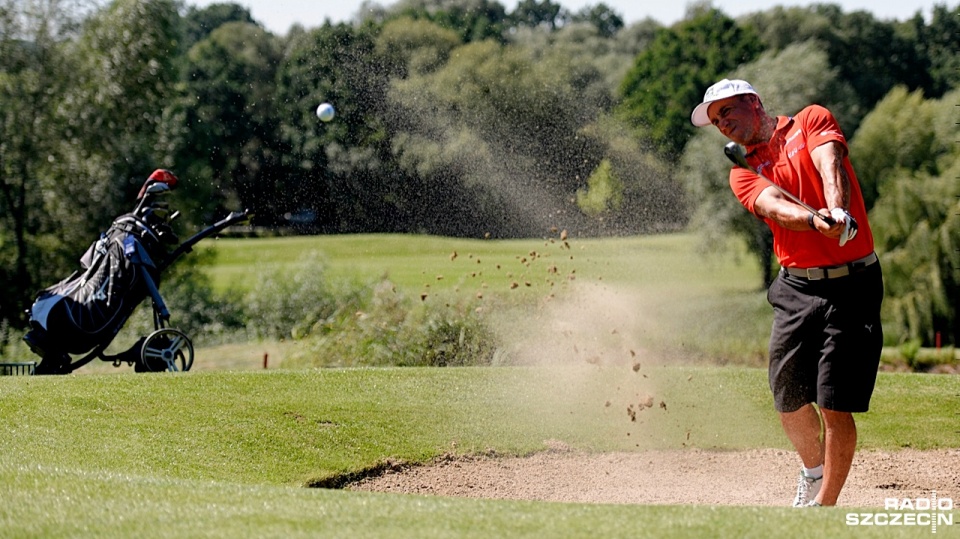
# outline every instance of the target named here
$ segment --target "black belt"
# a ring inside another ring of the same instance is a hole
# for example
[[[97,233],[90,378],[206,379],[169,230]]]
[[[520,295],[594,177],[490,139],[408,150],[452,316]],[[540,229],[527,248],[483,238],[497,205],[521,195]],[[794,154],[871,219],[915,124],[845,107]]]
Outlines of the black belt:
[[[788,267],[780,268],[785,272],[793,276],[804,278],[810,280],[817,280],[838,278],[847,276],[860,271],[878,262],[878,258],[875,252],[870,255],[848,263],[836,266],[807,268]]]

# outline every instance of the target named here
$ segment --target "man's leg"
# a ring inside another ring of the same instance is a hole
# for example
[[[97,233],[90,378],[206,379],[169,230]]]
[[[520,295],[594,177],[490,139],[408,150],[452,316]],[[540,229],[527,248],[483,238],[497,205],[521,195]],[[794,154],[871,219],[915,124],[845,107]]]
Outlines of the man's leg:
[[[801,458],[804,469],[798,478],[797,491],[792,504],[795,507],[803,507],[815,501],[823,482],[823,455],[824,447],[821,436],[822,431],[820,414],[812,404],[807,404],[793,412],[780,412],[781,423],[785,432]]]
[[[793,412],[780,412],[780,419],[785,433],[795,448],[806,468],[814,468],[824,463],[824,445],[821,439],[822,428],[820,415],[815,407],[810,403]]]
[[[821,408],[824,425],[824,481],[817,498],[818,503],[825,506],[830,505],[835,505],[849,473],[856,448],[857,438],[857,431],[855,421],[852,414],[848,412],[839,412]]]

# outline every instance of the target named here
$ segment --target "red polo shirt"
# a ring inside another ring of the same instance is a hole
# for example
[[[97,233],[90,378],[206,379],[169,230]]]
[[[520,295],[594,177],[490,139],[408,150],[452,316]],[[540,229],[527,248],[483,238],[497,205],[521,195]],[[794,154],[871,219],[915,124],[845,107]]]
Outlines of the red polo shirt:
[[[826,207],[822,179],[810,156],[810,150],[830,141],[836,141],[846,146],[846,140],[836,120],[828,110],[818,105],[811,105],[792,117],[780,117],[775,131],[769,142],[747,147],[747,161],[759,172],[809,205],[817,209]],[[874,245],[859,184],[848,157],[843,157],[843,165],[851,182],[849,211],[857,221],[859,228],[857,236],[840,248],[838,241],[812,230],[792,231],[780,226],[770,219],[763,218],[773,232],[775,253],[781,266],[802,268],[832,266],[860,259],[874,251]],[[756,214],[754,203],[761,192],[770,185],[748,170],[736,167],[730,172],[730,187],[746,209]]]

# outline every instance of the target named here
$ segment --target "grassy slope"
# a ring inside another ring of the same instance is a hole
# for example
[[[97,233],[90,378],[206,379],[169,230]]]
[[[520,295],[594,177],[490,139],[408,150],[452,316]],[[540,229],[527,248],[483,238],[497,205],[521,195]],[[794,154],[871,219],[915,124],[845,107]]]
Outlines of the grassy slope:
[[[453,450],[469,453],[490,449],[518,455],[544,449],[544,440],[557,439],[584,450],[601,451],[694,447],[728,449],[755,447],[788,447],[771,410],[762,369],[648,366],[635,373],[627,367],[391,369],[198,373],[187,376],[82,376],[30,379],[3,377],[0,412],[7,422],[6,434],[0,441],[0,453],[22,462],[141,475],[159,474],[193,480],[222,480],[241,483],[300,485],[338,473],[357,471],[387,458],[420,461]],[[958,388],[953,377],[905,374],[883,374],[872,411],[862,416],[862,448],[893,448],[909,445],[918,449],[960,446],[960,433],[946,426],[960,410],[960,403],[949,394]],[[648,395],[667,406],[646,409],[632,422],[625,410]]]
[[[761,369],[649,366],[636,373],[629,368],[361,369],[357,370],[196,373],[188,376],[147,375],[0,379],[0,413],[6,420],[5,434],[0,441],[0,484],[5,484],[0,526],[15,536],[61,536],[93,532],[99,536],[227,536],[348,535],[408,537],[461,536],[532,536],[552,530],[554,536],[636,536],[640,528],[657,537],[688,537],[689,526],[756,537],[787,533],[801,516],[777,509],[727,508],[640,508],[474,501],[305,490],[299,486],[336,474],[375,466],[386,458],[420,461],[450,451],[454,441],[459,452],[490,450],[520,454],[543,449],[545,440],[558,439],[580,449],[601,451],[692,446],[721,449],[786,446],[770,408]],[[862,448],[958,447],[960,434],[949,426],[960,410],[955,379],[945,376],[883,374],[872,412],[861,416]],[[637,422],[630,422],[625,405],[647,394],[668,405],[643,411]],[[835,534],[845,531],[841,512],[824,529]]]

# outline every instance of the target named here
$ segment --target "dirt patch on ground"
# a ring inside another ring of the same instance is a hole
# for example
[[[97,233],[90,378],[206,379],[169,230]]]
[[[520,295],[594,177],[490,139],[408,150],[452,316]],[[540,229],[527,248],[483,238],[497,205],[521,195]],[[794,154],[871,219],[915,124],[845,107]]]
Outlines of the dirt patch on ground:
[[[427,465],[390,468],[381,475],[364,479],[346,486],[350,490],[478,498],[592,503],[742,505],[771,506],[789,505],[795,492],[799,463],[794,453],[786,450],[766,449],[743,451],[670,450],[621,453],[589,454],[567,450],[562,443],[554,442],[552,450],[521,458],[506,458],[493,456],[443,457]],[[908,451],[862,451],[857,453],[852,470],[838,505],[869,508],[882,507],[885,498],[907,498],[928,497],[935,491],[938,497],[960,498],[960,450]]]

